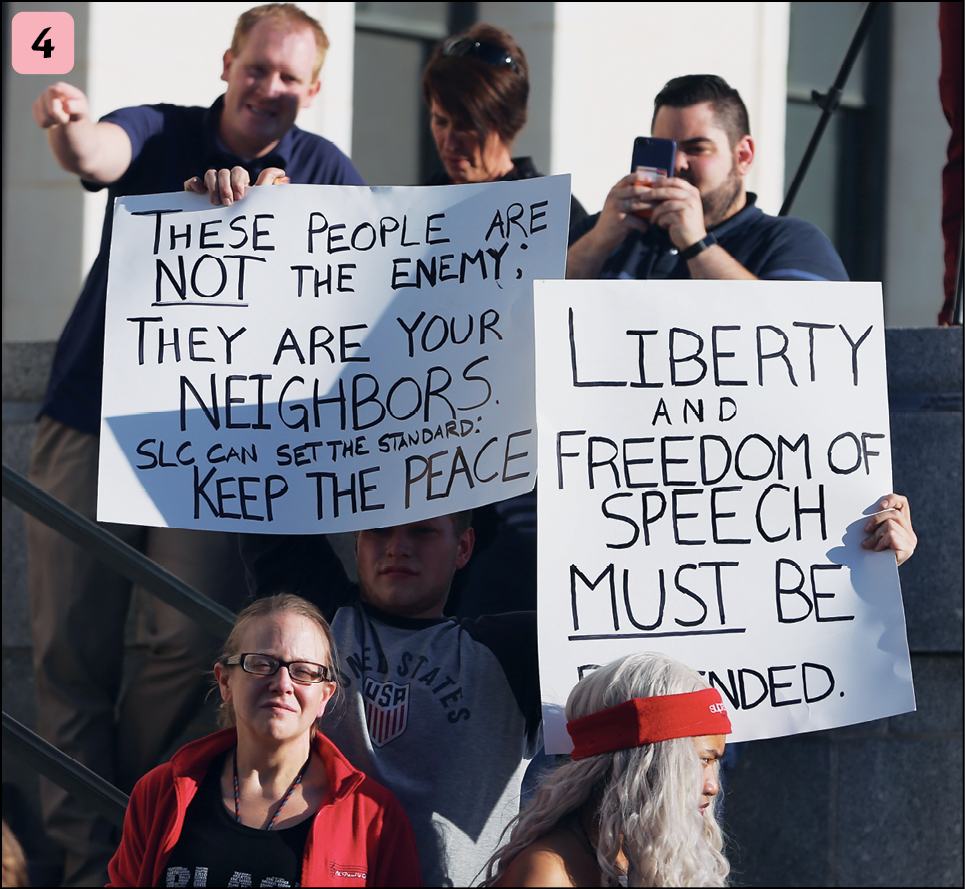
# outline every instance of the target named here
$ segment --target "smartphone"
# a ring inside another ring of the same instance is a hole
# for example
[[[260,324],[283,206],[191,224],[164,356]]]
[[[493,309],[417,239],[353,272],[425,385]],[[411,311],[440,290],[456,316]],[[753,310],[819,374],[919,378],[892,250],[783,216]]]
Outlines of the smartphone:
[[[631,168],[631,172],[643,172],[651,174],[653,178],[668,178],[673,176],[675,163],[676,141],[666,139],[640,136],[634,140]],[[649,218],[652,212],[648,209],[633,214],[644,218]]]

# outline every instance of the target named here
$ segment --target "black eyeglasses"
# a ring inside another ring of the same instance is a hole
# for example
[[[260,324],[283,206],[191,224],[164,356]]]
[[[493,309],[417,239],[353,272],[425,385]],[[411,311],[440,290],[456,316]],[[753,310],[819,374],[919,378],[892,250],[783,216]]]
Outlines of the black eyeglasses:
[[[494,66],[509,66],[514,72],[518,72],[517,66],[511,55],[503,48],[496,44],[484,41],[474,40],[464,36],[457,36],[451,38],[444,44],[442,54],[447,57],[458,57],[467,56],[476,58],[485,63]]]
[[[262,676],[274,675],[281,666],[286,667],[293,682],[301,684],[319,683],[325,681],[335,681],[335,675],[330,667],[310,662],[285,662],[264,654],[252,653],[244,653],[225,659],[225,665],[231,666],[240,664],[245,672]]]

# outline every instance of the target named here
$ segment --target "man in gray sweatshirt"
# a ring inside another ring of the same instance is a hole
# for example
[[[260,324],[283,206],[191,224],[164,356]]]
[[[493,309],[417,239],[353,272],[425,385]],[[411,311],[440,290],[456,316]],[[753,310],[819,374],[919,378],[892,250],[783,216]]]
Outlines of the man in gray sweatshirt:
[[[340,657],[343,705],[328,709],[324,729],[352,763],[396,793],[415,828],[425,886],[466,886],[475,880],[498,843],[503,829],[519,810],[520,787],[527,764],[541,744],[535,612],[520,612],[459,621],[442,616],[453,576],[469,560],[475,542],[469,513],[459,513],[404,525],[361,531],[355,535],[359,585],[351,583],[327,540],[319,536],[249,537],[244,548],[252,590],[258,596],[291,590],[315,602],[331,622]]]

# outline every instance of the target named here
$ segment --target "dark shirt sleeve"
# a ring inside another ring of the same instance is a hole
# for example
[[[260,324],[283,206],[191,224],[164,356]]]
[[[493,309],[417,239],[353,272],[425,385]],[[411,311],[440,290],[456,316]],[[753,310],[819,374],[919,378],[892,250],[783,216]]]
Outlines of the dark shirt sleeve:
[[[568,243],[568,247],[572,245],[594,227],[600,215],[599,213],[589,216],[584,212],[582,218],[577,220],[571,215]]]
[[[466,619],[461,624],[476,641],[488,647],[501,665],[519,707],[525,718],[527,737],[534,746],[541,725],[542,711],[539,677],[536,612],[532,610],[485,616],[474,620]]]
[[[349,185],[364,186],[367,185],[361,175],[350,160],[346,156],[342,155],[331,178],[330,182],[323,184]]]
[[[767,280],[849,281],[847,272],[835,248],[824,234],[814,225],[804,220],[789,217],[781,220],[782,224],[773,237],[766,245],[766,255],[755,255],[756,250],[742,263],[754,272],[759,279]]]
[[[164,133],[165,115],[162,106],[145,106],[124,107],[111,112],[100,118],[99,123],[106,122],[115,124],[123,129],[131,141],[132,153],[131,162],[128,168],[118,181],[122,182],[136,162],[145,144],[153,137],[157,137]],[[81,183],[87,191],[95,192],[107,187],[107,184],[87,181],[82,179]]]
[[[132,161],[137,158],[146,142],[151,138],[163,132],[166,123],[165,106],[159,105],[146,105],[121,108],[109,113],[101,118],[99,122],[109,122],[120,126],[130,138],[132,147]],[[177,106],[166,106],[173,109]]]
[[[569,227],[571,231],[573,226],[582,222],[586,219],[588,215],[585,209],[576,197],[571,194],[571,204],[569,222]]]
[[[310,601],[318,607],[329,621],[333,619],[335,612],[352,598],[356,588],[347,575],[342,563],[325,535],[279,535],[245,534],[240,536],[241,554],[245,565],[249,594],[255,599],[282,593],[293,593]]]
[[[285,163],[280,161],[274,165],[284,166],[293,183],[304,184],[320,184],[362,186],[365,182],[349,158],[330,141],[298,129],[291,139],[291,155]]]

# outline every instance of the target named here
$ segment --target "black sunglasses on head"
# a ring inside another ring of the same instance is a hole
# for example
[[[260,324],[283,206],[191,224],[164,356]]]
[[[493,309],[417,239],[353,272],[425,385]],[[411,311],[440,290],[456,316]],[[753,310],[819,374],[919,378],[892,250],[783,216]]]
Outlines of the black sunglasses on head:
[[[494,66],[508,66],[515,72],[519,71],[511,55],[503,48],[496,44],[484,41],[474,40],[464,36],[458,36],[448,39],[443,47],[443,56],[450,57],[458,57],[467,56],[476,58],[485,63]]]

